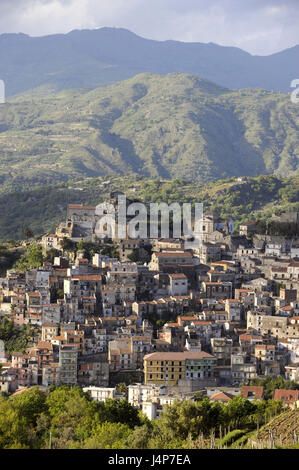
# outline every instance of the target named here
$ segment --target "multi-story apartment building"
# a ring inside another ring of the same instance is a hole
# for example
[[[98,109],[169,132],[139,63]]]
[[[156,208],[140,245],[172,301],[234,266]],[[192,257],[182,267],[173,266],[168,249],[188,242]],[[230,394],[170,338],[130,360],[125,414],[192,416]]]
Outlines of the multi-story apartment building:
[[[76,346],[72,345],[61,345],[59,349],[59,359],[60,375],[60,379],[61,383],[71,385],[77,385],[77,365],[78,351]]]
[[[257,372],[256,357],[249,356],[245,353],[234,352],[231,356],[231,371],[233,383],[243,383],[249,381],[257,376]]]
[[[203,351],[186,351],[182,352],[160,353],[159,352],[150,354],[144,357],[144,370],[145,384],[170,385],[177,385],[179,380],[191,379],[199,379],[210,378],[214,376],[215,357]]]
[[[116,395],[116,388],[103,387],[89,386],[90,387],[85,387],[84,386],[83,391],[90,394],[91,398],[95,401],[100,402],[105,402],[110,399],[114,399]]]
[[[233,345],[233,340],[230,338],[222,337],[220,338],[211,338],[211,346],[212,354],[216,357],[217,361],[217,365],[229,365],[230,363],[231,356]]]

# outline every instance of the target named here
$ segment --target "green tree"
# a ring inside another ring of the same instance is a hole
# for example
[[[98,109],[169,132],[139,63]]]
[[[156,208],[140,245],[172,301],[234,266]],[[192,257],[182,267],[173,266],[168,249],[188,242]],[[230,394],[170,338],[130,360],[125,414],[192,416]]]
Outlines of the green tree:
[[[25,228],[23,233],[26,239],[32,238],[33,237],[33,233],[31,229],[27,227],[28,228]]]
[[[264,397],[267,401],[273,398],[274,390],[277,389],[299,389],[299,383],[290,380],[286,380],[281,376],[273,378],[274,377],[266,377],[258,379],[253,379],[250,381],[250,385],[264,386]]]
[[[59,243],[63,251],[68,252],[75,251],[76,247],[76,245],[73,241],[68,238],[64,237]]]
[[[136,262],[136,263],[140,261],[139,250],[140,249],[133,249],[132,253],[128,254],[127,258],[132,262]]]
[[[86,439],[83,444],[82,448],[87,449],[121,449],[125,448],[125,444],[131,432],[130,427],[125,424],[105,422],[106,423],[98,424],[97,426],[93,431],[92,436]]]
[[[85,393],[78,387],[73,388],[62,386],[53,390],[47,398],[46,403],[51,420],[51,427],[53,448],[67,448],[75,442],[80,442],[92,436],[92,431],[100,422],[97,411],[97,404],[90,399],[89,395]]]
[[[129,434],[127,439],[125,443],[125,448],[132,449],[147,449],[149,445],[149,442],[152,437],[152,428],[153,427],[146,424],[144,425],[135,427],[133,431]]]
[[[116,384],[116,389],[118,393],[121,393],[126,395],[127,397],[128,393],[128,389],[127,385],[123,382]]]
[[[240,396],[236,396],[231,400],[228,403],[225,408],[225,415],[227,416],[227,420],[234,428],[238,428],[243,426],[247,424],[248,418],[251,415],[255,412],[255,404],[246,399]]]
[[[46,397],[45,393],[39,390],[38,387],[34,387],[13,398],[13,406],[18,412],[21,416],[25,418],[28,425],[32,426],[36,426],[37,421],[38,417],[41,413],[46,411],[46,407],[45,400],[46,402]]]
[[[103,422],[107,421],[115,423],[120,423],[127,424],[130,428],[134,428],[135,426],[140,424],[140,420],[138,410],[131,405],[126,399],[118,400],[120,399],[108,399],[105,403],[101,402],[98,404],[99,416],[100,420]]]
[[[54,262],[54,258],[59,256],[60,254],[59,250],[58,250],[54,248],[50,248],[46,253],[45,260],[46,261],[53,263]]]
[[[1,397],[0,395],[0,449],[25,448],[29,448],[28,429],[28,424],[25,417],[20,415],[18,409],[13,407],[13,402],[7,398]]]
[[[43,265],[44,259],[41,245],[37,244],[30,244],[26,249],[25,253],[23,254],[19,260],[15,265],[15,268],[24,271],[28,269],[38,268],[39,267]]]

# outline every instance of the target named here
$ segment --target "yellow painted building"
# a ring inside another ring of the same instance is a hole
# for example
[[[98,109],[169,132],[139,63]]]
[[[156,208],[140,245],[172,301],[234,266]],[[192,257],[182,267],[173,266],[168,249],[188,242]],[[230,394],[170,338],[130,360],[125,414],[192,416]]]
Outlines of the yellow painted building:
[[[223,271],[227,271],[235,268],[235,263],[231,261],[223,260],[219,261],[213,262],[211,264],[211,268],[212,270],[216,270],[217,268],[221,267]]]
[[[182,352],[172,352],[168,353],[160,352],[149,354],[144,357],[144,378],[145,384],[170,385],[177,385],[179,379],[180,380],[213,377],[215,360],[214,356],[202,351],[186,351]]]

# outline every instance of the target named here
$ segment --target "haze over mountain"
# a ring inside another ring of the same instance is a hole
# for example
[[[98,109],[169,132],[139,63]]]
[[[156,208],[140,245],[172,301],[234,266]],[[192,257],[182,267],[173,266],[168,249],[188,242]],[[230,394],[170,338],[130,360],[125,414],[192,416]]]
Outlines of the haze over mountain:
[[[175,178],[182,177],[203,182],[232,176],[270,174],[286,177],[298,174],[299,164],[299,106],[290,102],[289,95],[257,89],[232,91],[188,74],[176,74],[164,75],[142,74],[121,83],[95,89],[88,92],[80,90],[66,90],[57,94],[25,94],[9,99],[6,104],[0,106],[0,183],[9,190],[22,189],[38,184],[51,184],[77,177],[108,175],[140,174],[151,177]]]
[[[42,86],[57,90],[82,87],[92,88],[120,81],[144,72],[164,74],[176,72],[194,74],[231,89],[255,87],[271,90],[291,91],[290,84],[293,79],[299,78],[299,45],[269,56],[254,56],[238,48],[221,46],[211,43],[186,43],[175,41],[158,41],[145,39],[125,29],[111,28],[103,28],[96,30],[75,30],[65,35],[59,34],[41,37],[33,37],[23,34],[0,34],[0,78],[5,81],[7,94],[11,95]]]

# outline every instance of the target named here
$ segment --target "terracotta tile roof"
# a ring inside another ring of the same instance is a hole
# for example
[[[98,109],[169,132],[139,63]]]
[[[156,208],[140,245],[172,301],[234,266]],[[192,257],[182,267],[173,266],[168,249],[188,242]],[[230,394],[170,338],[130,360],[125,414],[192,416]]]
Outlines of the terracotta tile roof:
[[[260,386],[242,386],[241,389],[241,393],[245,399],[253,395],[250,394],[253,394],[256,399],[263,399],[264,387]]]
[[[44,341],[39,341],[37,345],[37,349],[44,349],[53,350],[53,346],[50,342]]]
[[[234,397],[234,395],[227,393],[222,392],[218,392],[214,394],[210,397],[211,402],[212,401],[225,401],[227,402],[233,399]]]
[[[188,252],[170,252],[172,253],[166,252],[163,252],[159,253],[155,253],[156,257],[160,258],[161,257],[181,257],[192,258],[192,254]]]
[[[151,341],[151,337],[145,336],[134,336],[130,339],[132,339],[132,341]]]
[[[81,281],[88,280],[102,280],[102,276],[98,274],[88,274],[84,275],[76,275],[71,277],[72,280],[83,280]]]
[[[148,361],[163,360],[168,360],[173,361],[177,360],[196,359],[210,358],[214,358],[214,356],[203,351],[186,351],[182,352],[158,352],[149,354],[145,356],[144,355],[144,360]]]
[[[274,392],[273,399],[275,400],[290,401],[295,402],[299,400],[299,390],[291,390],[279,389],[275,389]]]
[[[270,350],[275,350],[275,346],[273,345],[268,345],[260,344],[262,345],[257,345],[256,344],[255,349]]]
[[[239,340],[242,341],[246,341],[251,342],[252,340],[252,336],[248,334],[242,334],[239,336]]]

